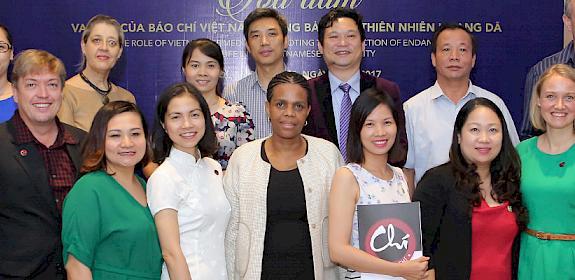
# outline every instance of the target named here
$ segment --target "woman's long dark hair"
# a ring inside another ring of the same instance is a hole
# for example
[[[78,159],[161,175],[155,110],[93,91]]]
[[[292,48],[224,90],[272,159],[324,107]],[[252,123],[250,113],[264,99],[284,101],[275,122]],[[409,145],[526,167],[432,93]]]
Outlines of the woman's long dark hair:
[[[199,103],[204,118],[205,128],[204,135],[197,145],[202,157],[211,156],[217,149],[217,141],[213,124],[211,118],[209,107],[207,103],[199,91],[192,85],[186,82],[181,82],[172,85],[163,91],[157,102],[156,115],[152,137],[153,162],[160,164],[169,154],[173,143],[163,126],[167,111],[168,106],[172,99],[183,94],[188,94]]]
[[[452,143],[449,154],[456,180],[456,188],[464,193],[468,199],[471,211],[472,207],[479,206],[481,202],[480,183],[480,178],[477,172],[477,165],[467,162],[462,153],[458,139],[463,127],[469,116],[473,111],[479,107],[485,107],[496,113],[501,124],[503,137],[501,151],[491,163],[490,168],[492,191],[491,195],[499,202],[509,201],[512,210],[516,216],[516,220],[520,230],[524,229],[527,223],[527,209],[523,206],[520,188],[521,164],[518,155],[512,143],[509,135],[508,128],[501,110],[491,101],[485,98],[477,98],[467,102],[459,112],[456,118],[453,132]]]

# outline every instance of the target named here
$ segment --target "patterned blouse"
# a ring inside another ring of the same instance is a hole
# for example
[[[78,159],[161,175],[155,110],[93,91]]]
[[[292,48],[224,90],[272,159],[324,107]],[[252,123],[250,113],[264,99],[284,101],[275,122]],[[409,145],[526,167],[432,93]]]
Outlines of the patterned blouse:
[[[353,174],[359,186],[360,195],[354,212],[351,239],[351,243],[354,247],[359,248],[359,237],[357,211],[357,205],[383,204],[396,203],[403,203],[411,201],[409,195],[407,182],[401,169],[387,164],[393,170],[393,176],[391,180],[384,180],[375,176],[358,164],[354,163],[350,163],[343,167],[350,170]],[[348,268],[345,275],[345,279],[361,279],[361,273]]]
[[[218,142],[218,149],[213,158],[221,164],[223,171],[227,168],[228,161],[231,155],[236,148],[243,144],[255,140],[254,129],[254,124],[252,118],[243,105],[238,103],[232,103],[226,100],[224,106],[220,107],[212,116],[215,131]]]

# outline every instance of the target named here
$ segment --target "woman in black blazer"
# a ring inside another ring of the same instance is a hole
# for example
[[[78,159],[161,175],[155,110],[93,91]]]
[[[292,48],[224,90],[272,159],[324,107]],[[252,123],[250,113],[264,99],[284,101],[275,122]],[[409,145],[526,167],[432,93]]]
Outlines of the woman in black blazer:
[[[501,110],[490,100],[483,98],[476,98],[465,104],[458,114],[455,123],[450,152],[450,161],[428,171],[423,177],[416,188],[413,200],[421,202],[421,213],[424,255],[430,256],[429,266],[431,279],[511,279],[516,277],[518,233],[525,226],[526,210],[521,204],[521,194],[519,190],[520,166],[519,158],[511,142]]]

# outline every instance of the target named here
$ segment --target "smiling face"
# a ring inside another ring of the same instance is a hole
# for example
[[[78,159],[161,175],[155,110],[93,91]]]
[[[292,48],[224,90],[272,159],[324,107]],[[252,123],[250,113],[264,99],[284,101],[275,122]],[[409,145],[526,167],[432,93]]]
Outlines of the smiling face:
[[[134,168],[144,157],[146,150],[146,139],[142,122],[140,115],[135,112],[124,112],[112,117],[108,123],[105,139],[105,155],[108,172],[114,172],[121,169],[130,168]]]
[[[367,157],[371,155],[383,155],[388,153],[392,147],[394,143],[397,131],[397,127],[392,112],[388,106],[384,104],[380,104],[368,115],[361,129],[360,134],[364,157]]]
[[[446,29],[441,32],[437,38],[436,50],[431,55],[432,63],[436,70],[438,81],[468,80],[472,69],[475,64],[476,57],[472,52],[472,43],[470,35],[462,29]]]
[[[205,117],[197,100],[188,93],[184,93],[172,98],[168,105],[163,124],[167,134],[172,141],[175,148],[179,150],[190,154],[196,156],[197,145],[203,137],[205,133]]]
[[[272,125],[273,135],[286,139],[294,139],[295,137],[299,137],[311,108],[308,103],[306,90],[297,84],[284,83],[274,87],[272,97],[269,102],[266,102],[266,108]]]
[[[353,19],[345,17],[341,17],[334,21],[331,27],[326,28],[324,33],[323,44],[319,43],[319,50],[323,55],[326,66],[332,71],[337,69],[346,70],[359,70],[365,46],[364,42],[361,40],[361,36],[357,25]]]
[[[18,105],[18,110],[21,117],[27,126],[40,126],[53,123],[62,101],[62,90],[63,86],[60,76],[45,69],[37,73],[31,73],[19,78],[13,88],[14,100]]]
[[[503,133],[502,124],[496,113],[489,108],[482,106],[478,106],[469,114],[458,136],[458,140],[462,154],[466,161],[474,164],[479,167],[489,167],[491,163],[497,156],[501,150],[503,139]]]
[[[559,75],[554,75],[550,77],[542,84],[537,104],[540,108],[541,116],[545,122],[546,130],[553,129],[566,129],[573,130],[575,118],[575,82]]]
[[[119,34],[116,28],[112,25],[102,22],[94,25],[86,42],[82,41],[81,46],[82,52],[86,59],[86,68],[90,68],[90,70],[97,72],[109,72],[114,66],[122,53],[122,49],[119,40]]]
[[[224,74],[217,60],[204,54],[197,48],[193,50],[193,51],[185,67],[183,70],[186,81],[198,89],[202,94],[215,93],[219,80],[220,76]]]
[[[283,64],[284,51],[288,46],[288,41],[287,36],[284,37],[279,24],[275,18],[261,18],[251,23],[249,27],[247,42],[247,49],[253,58],[257,65],[262,65],[271,66]]]

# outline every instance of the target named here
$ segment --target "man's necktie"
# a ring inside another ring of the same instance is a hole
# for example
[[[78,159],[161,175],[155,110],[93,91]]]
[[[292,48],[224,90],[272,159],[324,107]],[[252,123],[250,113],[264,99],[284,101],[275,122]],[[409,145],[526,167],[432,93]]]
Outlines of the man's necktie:
[[[345,161],[347,161],[347,156],[346,147],[348,131],[351,112],[352,104],[351,99],[349,94],[351,87],[349,84],[345,83],[338,86],[344,93],[340,109],[340,116],[339,120],[340,124],[339,138],[340,138],[339,144],[341,152]]]

